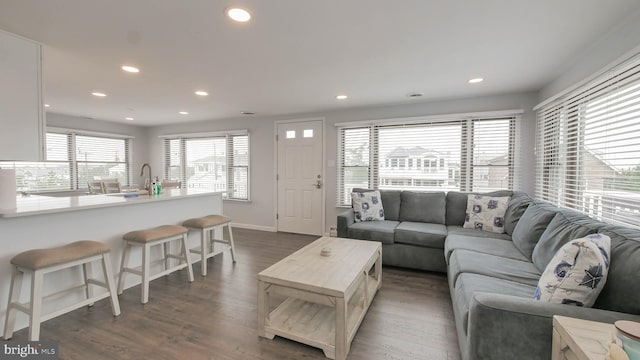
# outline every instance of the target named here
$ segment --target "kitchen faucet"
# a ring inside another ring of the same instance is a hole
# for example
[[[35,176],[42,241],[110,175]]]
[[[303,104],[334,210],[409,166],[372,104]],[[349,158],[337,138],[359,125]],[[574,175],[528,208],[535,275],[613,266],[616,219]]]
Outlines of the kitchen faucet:
[[[149,173],[148,182],[145,183],[145,189],[148,190],[149,195],[151,195],[153,194],[153,190],[151,185],[152,183],[152,173],[150,165],[147,163],[145,163],[142,165],[140,177],[144,175],[144,168],[146,167],[150,170],[148,171]]]

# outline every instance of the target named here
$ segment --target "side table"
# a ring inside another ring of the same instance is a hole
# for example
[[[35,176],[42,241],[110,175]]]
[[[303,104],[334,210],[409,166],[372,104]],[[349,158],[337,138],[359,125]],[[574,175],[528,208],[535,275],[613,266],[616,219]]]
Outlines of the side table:
[[[615,332],[615,328],[613,324],[603,323],[561,316],[553,316],[553,325],[552,360],[604,360],[608,349],[608,344]]]

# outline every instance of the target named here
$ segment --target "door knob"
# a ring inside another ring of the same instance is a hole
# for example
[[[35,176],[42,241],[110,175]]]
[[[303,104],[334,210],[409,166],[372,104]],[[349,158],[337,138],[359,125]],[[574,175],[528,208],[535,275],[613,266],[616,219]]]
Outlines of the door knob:
[[[321,180],[317,180],[317,182],[313,184],[317,189],[321,189],[322,185],[322,184]]]

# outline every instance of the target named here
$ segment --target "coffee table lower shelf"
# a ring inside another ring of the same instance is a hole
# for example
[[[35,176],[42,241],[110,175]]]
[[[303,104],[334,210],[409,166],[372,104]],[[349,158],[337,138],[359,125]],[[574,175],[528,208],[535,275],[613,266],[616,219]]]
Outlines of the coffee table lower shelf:
[[[336,324],[336,311],[334,306],[329,306],[299,299],[293,297],[289,297],[270,313],[265,323],[265,337],[272,338],[276,335],[322,349],[326,357],[335,360]],[[367,275],[346,305],[346,343],[349,347],[368,309],[379,286],[379,281]],[[326,299],[327,295],[320,295]]]

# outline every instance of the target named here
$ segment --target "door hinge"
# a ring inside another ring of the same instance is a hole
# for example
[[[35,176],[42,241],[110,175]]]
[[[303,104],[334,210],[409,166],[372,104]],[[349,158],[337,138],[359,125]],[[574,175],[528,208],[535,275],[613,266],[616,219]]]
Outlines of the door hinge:
[[[279,215],[277,212],[276,217],[277,221],[279,219]]]
[[[275,140],[278,141],[279,140],[279,136],[277,135],[275,135]]]
[[[279,174],[276,174],[276,180],[279,180]]]

